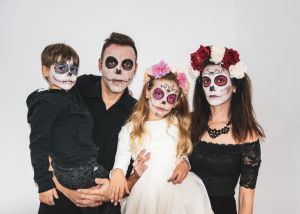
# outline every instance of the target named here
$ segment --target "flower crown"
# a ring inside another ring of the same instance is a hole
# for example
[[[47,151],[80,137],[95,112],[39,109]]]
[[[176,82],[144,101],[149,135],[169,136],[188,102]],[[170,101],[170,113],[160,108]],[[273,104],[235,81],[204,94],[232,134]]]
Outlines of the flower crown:
[[[195,52],[190,55],[191,57],[191,64],[193,68],[193,70],[197,70],[201,73],[203,71],[204,67],[210,64],[213,64],[220,65],[224,68],[228,70],[231,78],[241,79],[244,77],[247,70],[246,66],[241,62],[240,63],[239,54],[236,50],[225,48],[227,47],[222,47],[214,45],[210,46],[203,46],[201,45],[199,49]]]
[[[179,69],[174,66],[169,65],[165,62],[163,60],[156,64],[152,65],[150,68],[146,69],[144,76],[144,83],[147,83],[150,79],[150,77],[153,77],[154,79],[158,79],[163,77],[169,73],[174,73],[176,76],[177,82],[179,86],[182,90],[184,94],[188,94],[189,84],[189,83],[185,74],[182,70]]]

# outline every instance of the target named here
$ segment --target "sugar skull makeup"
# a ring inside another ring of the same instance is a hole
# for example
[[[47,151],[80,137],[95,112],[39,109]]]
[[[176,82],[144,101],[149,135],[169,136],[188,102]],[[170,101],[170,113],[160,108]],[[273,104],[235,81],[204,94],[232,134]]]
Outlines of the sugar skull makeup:
[[[202,75],[202,86],[204,90],[207,100],[210,105],[215,106],[222,104],[231,98],[233,90],[233,88],[229,73],[226,69],[223,68],[219,65],[209,65],[204,68]]]
[[[133,78],[136,68],[136,57],[133,49],[129,46],[110,45],[104,52],[103,61],[101,61],[101,66],[102,76],[107,86],[112,92],[119,93],[125,90],[125,89]]]
[[[78,67],[74,65],[72,60],[65,62],[60,62],[56,63],[50,67],[48,78],[48,81],[52,84],[62,89],[66,90],[70,90],[75,84],[77,79],[78,71]]]
[[[152,89],[148,91],[147,96],[149,98],[149,102],[150,114],[152,114],[156,116],[157,117],[162,118],[168,114],[175,106],[177,102],[178,92],[179,94],[179,89],[175,82],[168,80],[159,79],[161,80],[155,80]]]

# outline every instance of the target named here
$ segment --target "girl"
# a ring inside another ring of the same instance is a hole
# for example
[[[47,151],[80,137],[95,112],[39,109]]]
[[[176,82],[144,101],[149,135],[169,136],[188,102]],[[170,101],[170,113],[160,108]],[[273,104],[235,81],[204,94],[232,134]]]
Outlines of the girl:
[[[124,174],[127,170],[129,163],[131,157],[136,158],[140,150],[145,149],[151,153],[151,158],[148,164],[147,169],[142,175],[132,189],[130,195],[122,203],[122,213],[140,213],[147,214],[159,213],[163,214],[174,213],[188,214],[199,213],[207,214],[212,213],[207,192],[201,180],[194,173],[189,173],[185,180],[179,185],[174,185],[168,181],[174,169],[179,162],[186,159],[192,148],[190,137],[190,119],[187,98],[188,82],[184,73],[181,72],[162,61],[158,64],[154,65],[145,72],[145,82],[142,93],[133,113],[129,119],[128,123],[123,127],[119,135],[119,142],[114,166],[112,172],[110,186],[113,202],[122,197],[124,191],[129,192]]]

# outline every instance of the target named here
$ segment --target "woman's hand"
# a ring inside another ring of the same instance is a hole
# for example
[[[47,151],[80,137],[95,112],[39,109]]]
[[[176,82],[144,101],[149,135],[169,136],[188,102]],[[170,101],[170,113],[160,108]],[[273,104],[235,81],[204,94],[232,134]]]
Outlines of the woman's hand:
[[[182,161],[178,164],[174,170],[172,175],[168,180],[168,182],[172,182],[174,184],[180,184],[185,179],[188,174],[190,167],[190,166],[187,160],[186,159],[182,159]]]

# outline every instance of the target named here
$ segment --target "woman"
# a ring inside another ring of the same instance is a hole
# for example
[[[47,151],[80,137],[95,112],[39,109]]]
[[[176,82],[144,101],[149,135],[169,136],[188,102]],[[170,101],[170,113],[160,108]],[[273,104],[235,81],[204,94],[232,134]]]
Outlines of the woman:
[[[207,189],[210,198],[213,211],[217,214],[232,214],[237,213],[235,198],[234,199],[235,189],[240,176],[239,201],[239,213],[253,213],[254,191],[261,159],[260,154],[260,146],[259,139],[264,137],[264,131],[255,119],[251,101],[251,84],[244,65],[240,61],[238,52],[234,50],[223,47],[211,46],[201,46],[195,53],[191,54],[191,62],[193,69],[199,72],[196,84],[194,90],[191,132],[191,136],[194,146],[190,159],[192,169],[203,181]]]

